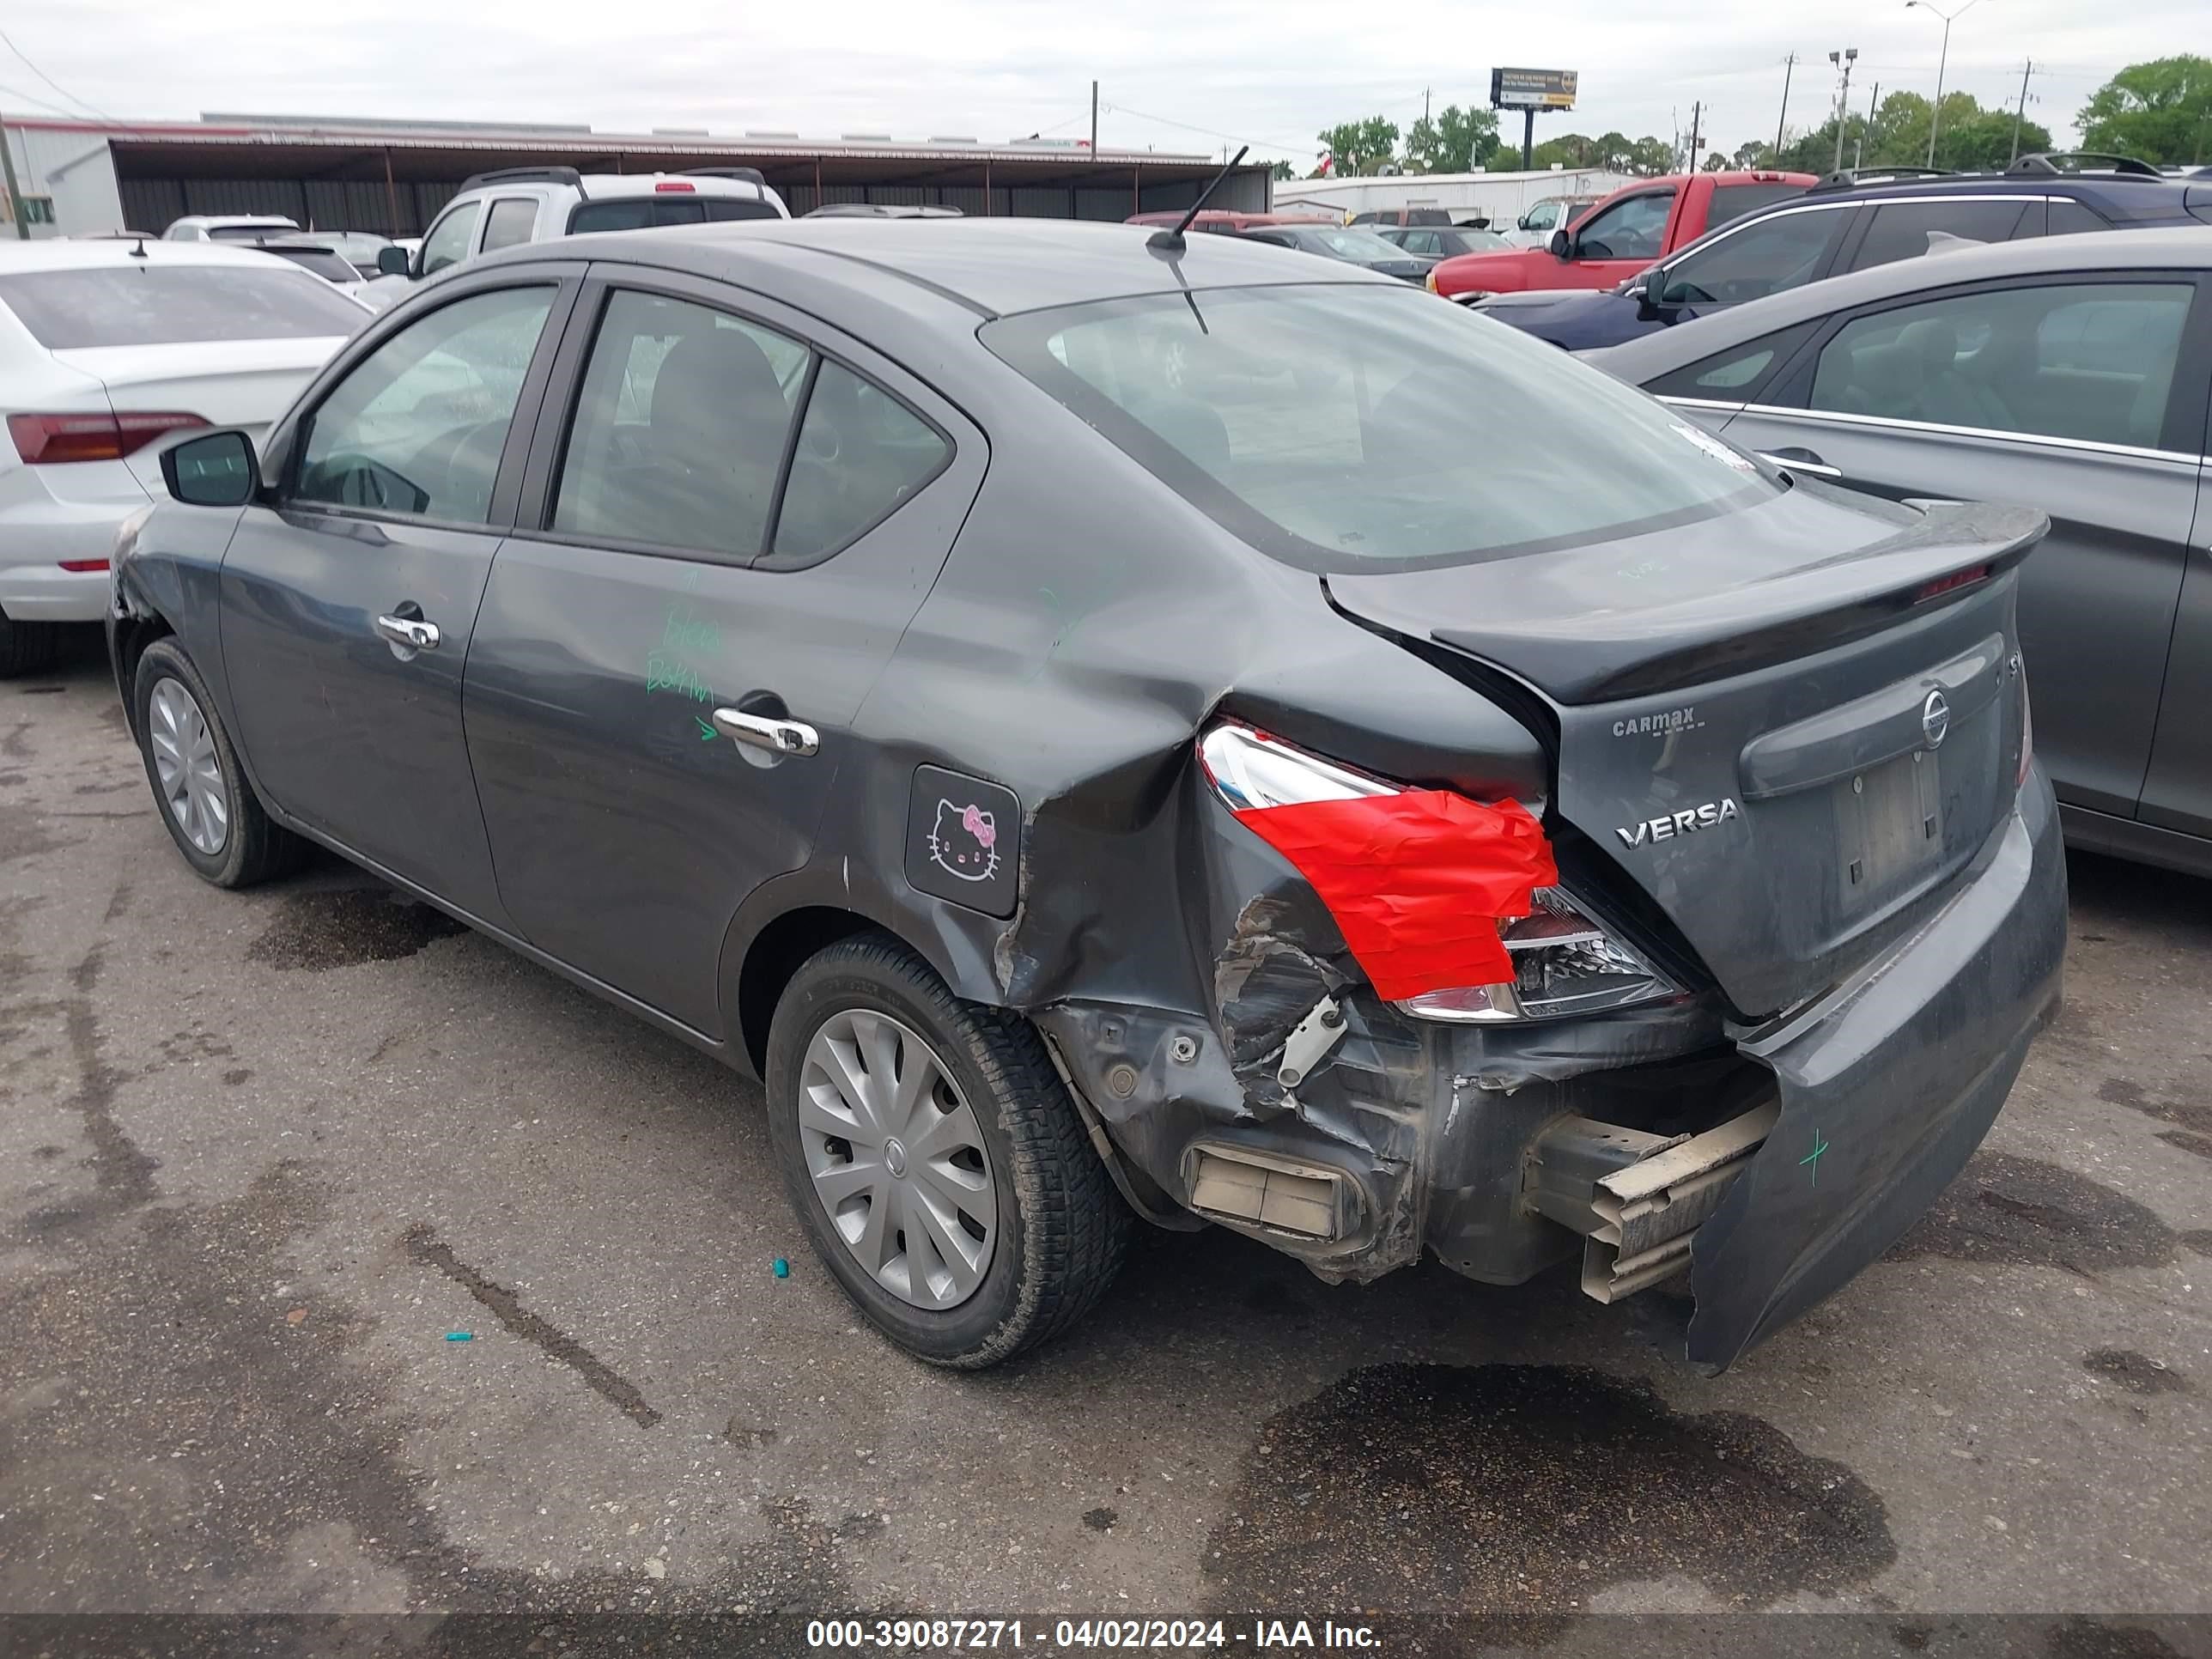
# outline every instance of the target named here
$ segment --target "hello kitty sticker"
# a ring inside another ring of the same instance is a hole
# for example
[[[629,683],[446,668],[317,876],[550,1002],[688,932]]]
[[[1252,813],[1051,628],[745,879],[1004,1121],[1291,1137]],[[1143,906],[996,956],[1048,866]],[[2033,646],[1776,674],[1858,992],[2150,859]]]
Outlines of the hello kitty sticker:
[[[908,879],[918,890],[997,916],[1011,915],[1016,897],[1020,809],[1018,799],[1000,786],[926,765],[916,771],[910,808],[906,863]]]

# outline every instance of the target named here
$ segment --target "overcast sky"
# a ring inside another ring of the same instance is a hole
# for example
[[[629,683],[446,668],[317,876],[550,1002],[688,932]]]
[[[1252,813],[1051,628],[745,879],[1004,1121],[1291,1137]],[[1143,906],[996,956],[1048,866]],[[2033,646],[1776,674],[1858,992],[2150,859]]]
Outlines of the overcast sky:
[[[1858,46],[1850,96],[1858,108],[1875,87],[1932,92],[1942,25],[1899,0],[1711,0],[1692,6],[1567,0],[1486,9],[1413,0],[1378,6],[1121,0],[1109,12],[1012,0],[747,5],[676,0],[630,7],[557,0],[469,0],[438,10],[392,0],[237,0],[184,6],[169,0],[48,0],[4,21],[16,52],[0,47],[0,107],[10,114],[98,110],[121,118],[195,117],[204,111],[587,123],[606,131],[673,127],[976,137],[1085,135],[1091,79],[1101,82],[1101,144],[1202,151],[1249,140],[1258,156],[1310,167],[1322,125],[1378,112],[1409,127],[1428,88],[1436,105],[1484,100],[1492,64],[1579,70],[1582,103],[1571,114],[1539,117],[1538,139],[1571,131],[1669,136],[1702,100],[1708,143],[1727,148],[1775,132],[1787,53],[1799,54],[1788,111],[1793,131],[1823,120],[1835,91],[1828,51]],[[2016,99],[2023,58],[2038,60],[2028,111],[2063,137],[2087,94],[2129,61],[2208,46],[2204,1],[1980,0],[1953,26],[1948,84],[1996,103]]]

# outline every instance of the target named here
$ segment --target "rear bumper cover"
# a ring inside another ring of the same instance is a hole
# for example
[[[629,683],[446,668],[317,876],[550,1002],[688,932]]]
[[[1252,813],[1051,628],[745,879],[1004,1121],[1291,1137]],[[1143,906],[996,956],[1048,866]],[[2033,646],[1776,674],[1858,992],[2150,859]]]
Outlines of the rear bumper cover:
[[[2038,771],[2023,791],[2013,817],[1951,902],[1883,958],[1784,1024],[1740,1036],[1739,1051],[1771,1069],[1780,1087],[1781,1112],[1771,1134],[1693,1240],[1689,1359],[1716,1370],[1831,1293],[1887,1249],[1958,1174],[2001,1109],[2034,1036],[2058,1004],[2066,922],[2066,880],[2057,816],[2048,783]]]

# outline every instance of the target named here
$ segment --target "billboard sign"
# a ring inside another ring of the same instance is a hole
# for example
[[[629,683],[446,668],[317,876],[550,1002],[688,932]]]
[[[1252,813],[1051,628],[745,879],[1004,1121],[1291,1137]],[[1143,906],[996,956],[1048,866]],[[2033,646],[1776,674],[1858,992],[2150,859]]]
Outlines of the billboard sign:
[[[1553,110],[1571,110],[1575,106],[1578,71],[1511,68],[1492,70],[1490,100],[1492,107]]]

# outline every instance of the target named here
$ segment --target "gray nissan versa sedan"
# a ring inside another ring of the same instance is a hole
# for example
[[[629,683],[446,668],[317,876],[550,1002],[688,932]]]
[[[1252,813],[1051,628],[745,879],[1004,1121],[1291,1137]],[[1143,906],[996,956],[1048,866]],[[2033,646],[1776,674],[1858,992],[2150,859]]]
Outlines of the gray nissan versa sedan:
[[[1514,1283],[1570,1256],[1601,1301],[1686,1274],[1692,1360],[1720,1367],[1876,1257],[1952,1178],[1990,1126],[2058,990],[2065,886],[2051,790],[2033,763],[2014,616],[2019,565],[2045,526],[2031,510],[1870,501],[1759,463],[1548,344],[1370,274],[1241,240],[1075,222],[824,220],[619,234],[511,250],[425,285],[348,344],[266,439],[202,433],[164,452],[169,501],[125,532],[110,626],[114,669],[175,846],[214,884],[253,883],[319,842],[765,1083],[769,1134],[823,1261],[882,1332],[933,1362],[987,1365],[1070,1323],[1111,1279],[1131,1213],[1173,1229],[1209,1221],[1261,1237],[1331,1279],[1371,1278],[1430,1251],[1474,1279]]]

